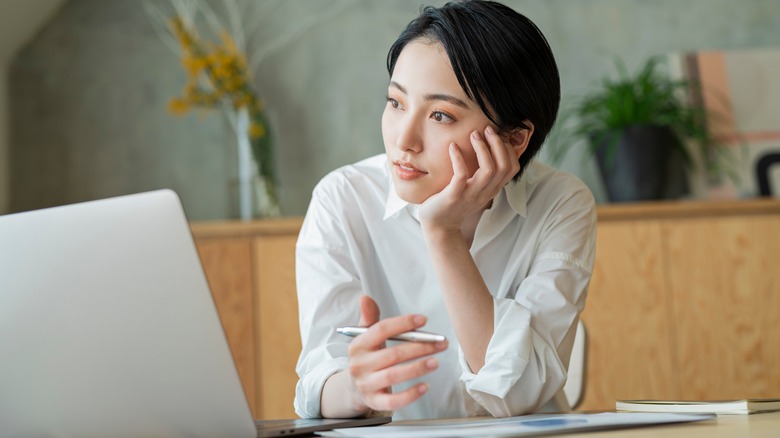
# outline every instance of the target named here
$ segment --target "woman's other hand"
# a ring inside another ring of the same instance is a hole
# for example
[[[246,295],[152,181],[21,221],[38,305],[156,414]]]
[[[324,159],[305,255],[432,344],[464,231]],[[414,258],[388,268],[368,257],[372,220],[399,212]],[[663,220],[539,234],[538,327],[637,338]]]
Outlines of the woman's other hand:
[[[402,342],[386,348],[386,341],[396,335],[423,327],[428,319],[422,315],[405,315],[380,320],[379,307],[367,294],[360,297],[361,316],[359,325],[370,327],[365,333],[356,337],[349,345],[349,365],[347,370],[350,390],[356,403],[355,410],[393,411],[416,401],[429,389],[426,383],[420,383],[398,393],[393,393],[391,387],[427,374],[438,368],[438,359],[429,356],[447,349],[447,342],[430,343],[412,342]]]

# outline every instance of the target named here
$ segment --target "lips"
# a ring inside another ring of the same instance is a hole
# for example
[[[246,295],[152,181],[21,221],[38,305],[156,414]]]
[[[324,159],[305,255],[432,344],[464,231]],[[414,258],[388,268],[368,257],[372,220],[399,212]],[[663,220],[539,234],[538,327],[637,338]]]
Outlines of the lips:
[[[406,171],[410,171],[426,173],[420,170],[412,164],[408,162],[400,161],[396,161],[395,164],[399,166],[402,169]]]
[[[419,169],[411,163],[403,161],[394,161],[393,166],[394,170],[399,179],[404,180],[413,180],[422,177],[428,173]]]

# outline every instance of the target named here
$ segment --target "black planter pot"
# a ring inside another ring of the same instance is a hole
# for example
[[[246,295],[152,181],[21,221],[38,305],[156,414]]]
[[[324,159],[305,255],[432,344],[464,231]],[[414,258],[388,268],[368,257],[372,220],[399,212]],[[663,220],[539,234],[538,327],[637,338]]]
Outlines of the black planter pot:
[[[679,141],[677,135],[668,127],[652,125],[632,125],[623,130],[611,132],[603,138],[596,149],[597,163],[605,184],[610,202],[631,202],[675,198],[687,193],[687,184],[681,158],[675,146]]]

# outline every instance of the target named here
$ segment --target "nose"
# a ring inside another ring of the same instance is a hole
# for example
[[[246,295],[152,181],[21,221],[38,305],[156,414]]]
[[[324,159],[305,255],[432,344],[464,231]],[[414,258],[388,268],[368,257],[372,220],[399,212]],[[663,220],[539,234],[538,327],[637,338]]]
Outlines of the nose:
[[[396,141],[396,145],[400,151],[419,152],[422,150],[422,142],[421,127],[414,116],[410,114],[400,120],[399,119],[398,134]]]

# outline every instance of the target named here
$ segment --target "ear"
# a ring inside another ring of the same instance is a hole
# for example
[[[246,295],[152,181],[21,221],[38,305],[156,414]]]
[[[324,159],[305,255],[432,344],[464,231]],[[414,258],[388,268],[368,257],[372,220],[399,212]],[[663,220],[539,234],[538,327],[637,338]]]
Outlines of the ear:
[[[534,132],[534,125],[528,120],[523,121],[528,127],[527,129],[522,127],[516,128],[511,131],[506,135],[505,142],[508,142],[513,148],[518,159],[525,151]]]

